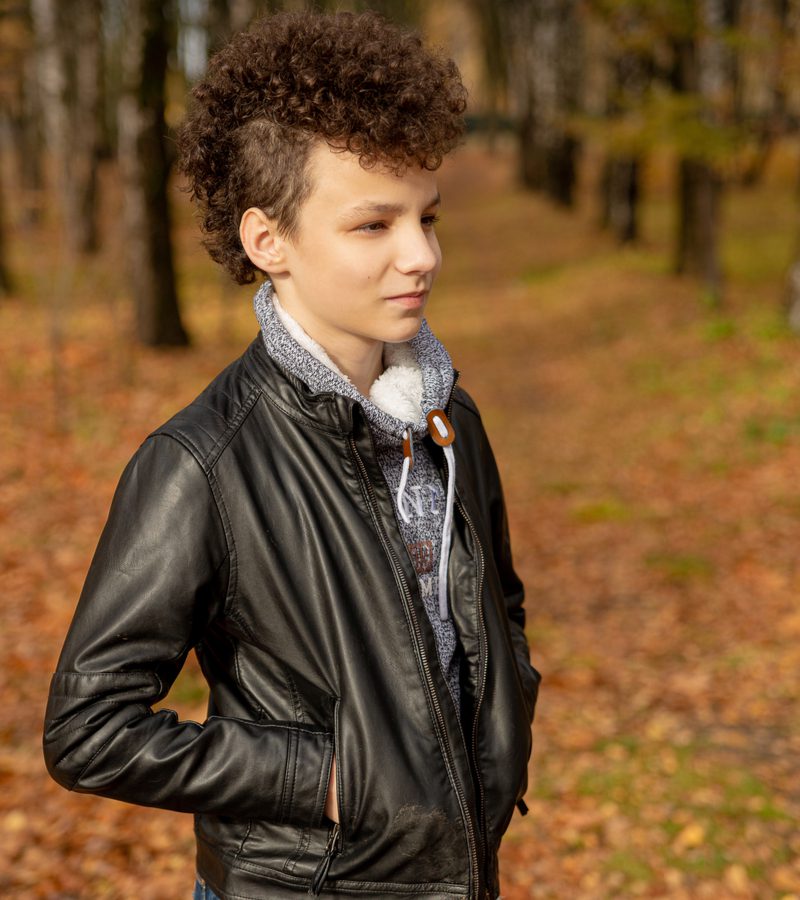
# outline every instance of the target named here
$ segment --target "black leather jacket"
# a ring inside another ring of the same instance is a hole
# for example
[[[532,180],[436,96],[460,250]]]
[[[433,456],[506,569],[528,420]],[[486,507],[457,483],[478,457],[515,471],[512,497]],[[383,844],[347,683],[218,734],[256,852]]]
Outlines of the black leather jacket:
[[[524,631],[523,588],[512,567],[506,516],[497,468],[476,407],[465,391],[455,385],[446,409],[456,431],[456,502],[449,566],[449,597],[465,658],[461,717],[457,714],[438,662],[435,642],[360,405],[335,393],[314,393],[270,359],[259,335],[241,357],[224,370],[197,399],[144,441],[121,478],[52,682],[45,723],[44,750],[50,775],[69,789],[195,814],[199,873],[221,897],[287,898],[311,892],[339,897],[495,898],[498,892],[497,849],[525,787],[539,674],[531,666]],[[191,648],[195,648],[212,693],[208,717],[202,725],[150,707],[166,695]],[[322,814],[334,748],[341,826],[335,826]],[[446,460],[429,435],[424,439],[445,476]]]

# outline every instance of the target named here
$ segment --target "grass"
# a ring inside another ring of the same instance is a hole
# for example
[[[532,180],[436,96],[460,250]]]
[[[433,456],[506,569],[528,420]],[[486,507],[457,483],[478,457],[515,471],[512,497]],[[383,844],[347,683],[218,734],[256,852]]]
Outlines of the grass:
[[[598,741],[594,748],[596,764],[577,775],[572,788],[577,796],[600,803],[630,836],[629,846],[609,846],[603,856],[603,871],[616,874],[628,888],[638,882],[651,883],[669,868],[692,878],[719,879],[730,865],[744,862],[749,876],[758,878],[766,866],[775,866],[788,861],[787,846],[777,835],[791,833],[795,820],[765,781],[738,766],[724,763],[712,742],[696,741],[680,747],[631,734]],[[738,848],[746,835],[760,834],[762,843],[750,859],[742,857]],[[634,849],[650,831],[655,821],[663,838],[658,849],[648,840],[642,850]],[[578,831],[568,836],[573,852],[593,842]],[[552,798],[553,785],[540,780],[539,789]]]
[[[632,510],[623,502],[615,498],[607,498],[594,501],[581,503],[572,510],[572,518],[577,522],[584,524],[591,524],[603,522],[617,522],[626,521],[632,517]]]
[[[714,573],[714,565],[710,560],[700,554],[658,552],[650,554],[645,558],[646,565],[661,574],[672,583],[684,583],[696,579],[709,579]]]

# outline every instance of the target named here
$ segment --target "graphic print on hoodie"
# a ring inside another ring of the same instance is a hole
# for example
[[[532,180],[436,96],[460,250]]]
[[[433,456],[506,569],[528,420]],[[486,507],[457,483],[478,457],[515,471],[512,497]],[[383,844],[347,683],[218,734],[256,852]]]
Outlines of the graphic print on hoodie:
[[[443,558],[443,534],[452,517],[453,485],[446,489],[437,468],[421,439],[429,430],[426,414],[431,409],[444,409],[453,384],[453,368],[449,354],[423,319],[418,334],[408,342],[384,345],[384,371],[373,384],[366,398],[337,366],[322,347],[302,329],[299,323],[282,307],[269,281],[265,281],[254,296],[254,307],[268,354],[280,365],[305,383],[312,392],[334,391],[359,402],[369,423],[378,461],[392,496],[395,516],[417,576],[420,594],[434,633],[439,660],[457,711],[460,707],[460,656],[454,623],[446,601],[446,556],[449,546],[448,534]],[[413,464],[404,474],[403,433],[407,430],[412,434]],[[454,457],[448,454],[451,483],[454,477]]]

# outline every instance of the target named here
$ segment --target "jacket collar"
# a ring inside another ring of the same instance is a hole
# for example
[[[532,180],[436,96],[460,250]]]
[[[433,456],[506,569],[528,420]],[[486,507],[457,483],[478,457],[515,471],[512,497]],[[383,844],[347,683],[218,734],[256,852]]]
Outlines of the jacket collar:
[[[353,408],[356,404],[353,400],[331,391],[314,392],[299,378],[271,357],[265,347],[260,331],[247,348],[243,356],[245,366],[264,393],[267,399],[289,416],[309,426],[338,433],[350,433],[353,429]]]

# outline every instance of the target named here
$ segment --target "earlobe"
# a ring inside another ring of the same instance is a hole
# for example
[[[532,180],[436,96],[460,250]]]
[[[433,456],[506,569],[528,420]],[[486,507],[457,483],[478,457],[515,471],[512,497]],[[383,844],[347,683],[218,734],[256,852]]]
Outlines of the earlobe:
[[[279,274],[286,271],[286,265],[285,242],[277,232],[276,223],[269,219],[259,207],[251,207],[244,212],[240,221],[239,232],[241,243],[248,257],[255,266],[269,274]]]

